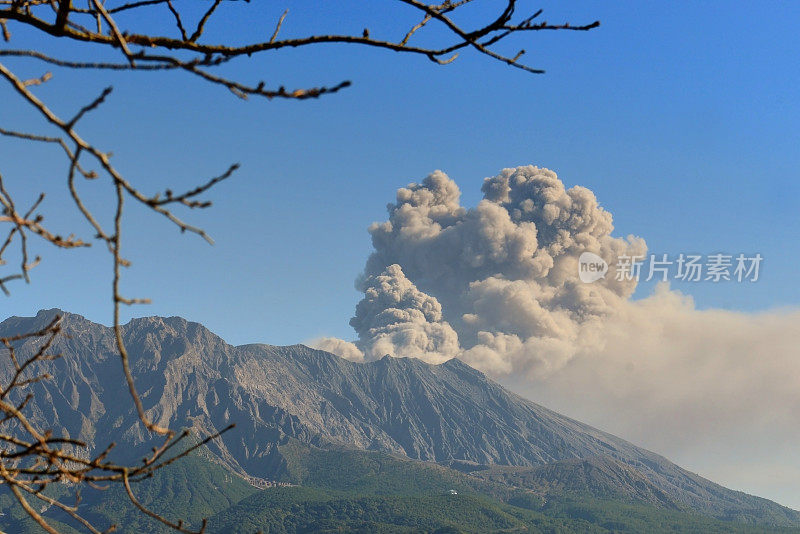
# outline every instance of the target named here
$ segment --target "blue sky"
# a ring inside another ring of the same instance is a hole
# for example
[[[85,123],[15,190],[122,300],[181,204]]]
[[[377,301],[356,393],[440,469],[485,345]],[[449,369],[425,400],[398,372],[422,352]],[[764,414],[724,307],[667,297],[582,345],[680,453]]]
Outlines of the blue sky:
[[[104,111],[86,120],[82,133],[115,153],[116,165],[145,191],[188,188],[239,160],[242,171],[208,195],[215,207],[186,217],[206,228],[218,242],[213,247],[134,207],[129,211],[127,253],[135,264],[124,277],[128,295],[153,297],[153,305],[129,309],[129,315],[179,315],[202,322],[231,342],[296,343],[322,335],[353,338],[348,322],[359,296],[352,284],[371,248],[366,226],[384,218],[395,189],[441,168],[460,184],[465,206],[479,201],[481,180],[505,167],[532,163],[554,169],[567,185],[587,185],[614,216],[617,235],[642,235],[653,253],[760,253],[766,258],[757,284],[688,284],[676,287],[694,296],[700,307],[757,310],[798,305],[800,298],[795,272],[799,250],[800,86],[796,24],[800,17],[800,4],[707,2],[691,4],[572,2],[568,9],[556,2],[541,3],[548,21],[584,22],[600,18],[603,26],[589,33],[550,33],[525,36],[514,45],[526,48],[529,63],[547,70],[546,75],[530,75],[468,53],[444,68],[420,58],[354,47],[326,47],[268,55],[234,63],[228,72],[289,87],[352,80],[353,86],[339,94],[310,102],[239,100],[226,91],[177,74],[142,75],[76,74],[62,71],[38,93],[65,116],[110,82],[116,87]],[[61,307],[108,324],[110,260],[99,251],[52,254],[48,252],[29,286],[15,285],[12,296],[0,301],[0,315],[30,315],[40,308]],[[49,191],[44,208],[51,225],[61,231],[90,235],[64,203],[60,182],[64,166],[56,151],[0,140],[3,178],[31,201],[39,190]],[[283,30],[289,33],[310,29],[360,27],[346,7],[308,14],[309,2],[295,2]],[[0,107],[5,124],[30,125],[31,113],[5,97]],[[375,8],[372,35],[394,34],[390,17]],[[85,183],[85,193],[102,211],[106,185]],[[252,30],[251,18],[240,25],[214,29],[220,37],[235,37]],[[81,51],[61,44],[46,44],[64,55]],[[19,32],[12,43],[21,48],[31,38]],[[638,294],[646,295],[653,287],[643,283]],[[41,75],[39,64],[25,71]]]
[[[479,202],[481,181],[506,167],[533,164],[554,169],[567,186],[586,185],[614,216],[617,237],[632,234],[645,238],[652,253],[759,253],[765,258],[758,283],[692,283],[672,285],[695,298],[698,308],[752,311],[798,307],[797,261],[800,254],[800,70],[797,35],[800,2],[691,2],[522,2],[525,9],[544,7],[546,20],[579,23],[600,19],[602,27],[589,33],[542,33],[521,37],[508,52],[524,46],[529,63],[548,72],[533,76],[468,52],[446,67],[421,58],[350,46],[289,50],[234,62],[224,71],[245,80],[297,87],[353,80],[352,88],[316,101],[240,101],[227,91],[179,74],[78,73],[55,70],[53,80],[35,91],[58,112],[68,117],[109,83],[116,88],[103,109],[82,122],[80,133],[114,155],[116,166],[145,192],[188,189],[240,161],[241,171],[207,195],[215,204],[208,211],[185,214],[188,221],[203,226],[217,241],[212,247],[129,202],[124,254],[134,262],[124,275],[124,289],[129,297],[152,297],[153,304],[124,310],[126,316],[177,315],[201,322],[232,343],[293,344],[322,336],[355,337],[348,323],[360,295],[353,286],[371,249],[367,225],[386,219],[386,203],[393,201],[396,189],[441,168],[459,183],[465,207]],[[750,420],[696,383],[690,355],[684,382],[666,380],[666,391],[699,389],[702,399],[688,417],[681,406],[661,418],[651,418],[646,396],[638,403],[602,389],[590,372],[596,395],[579,406],[587,391],[553,385],[572,399],[546,398],[544,385],[521,391],[552,407],[647,446],[712,479],[799,507],[795,423],[794,346],[791,331],[795,313],[753,321],[753,328],[782,338],[775,358],[756,352],[730,360],[729,380],[745,374],[753,386],[733,394],[756,403]],[[111,319],[111,260],[101,248],[61,253],[38,247],[45,261],[32,272],[32,285],[13,284],[11,297],[0,297],[0,316],[32,315],[41,308],[59,307],[108,325]],[[21,204],[46,190],[45,221],[54,231],[92,236],[66,199],[64,161],[54,149],[0,138],[0,173]],[[283,29],[286,35],[325,31],[359,32],[367,24],[373,36],[401,37],[402,12],[385,12],[385,3],[366,3],[370,11],[358,17],[350,0],[338,2],[293,1]],[[270,3],[230,2],[228,24],[210,27],[210,39],[263,39],[283,9]],[[4,126],[48,132],[0,83],[0,121]],[[80,57],[84,48],[34,36],[13,28],[13,47],[40,46],[62,57]],[[108,222],[108,183],[80,183],[86,201]],[[719,403],[737,433],[717,432],[718,418],[701,416]],[[43,65],[3,60],[25,77],[42,75]],[[756,402],[762,397],[789,412],[779,417]],[[747,331],[750,315],[722,323]],[[635,296],[647,297],[654,285],[642,283]],[[705,432],[679,430],[695,419]],[[725,366],[703,368],[712,382],[725,382],[711,371]],[[641,377],[667,376],[670,364]],[[770,373],[748,375],[763,360]]]

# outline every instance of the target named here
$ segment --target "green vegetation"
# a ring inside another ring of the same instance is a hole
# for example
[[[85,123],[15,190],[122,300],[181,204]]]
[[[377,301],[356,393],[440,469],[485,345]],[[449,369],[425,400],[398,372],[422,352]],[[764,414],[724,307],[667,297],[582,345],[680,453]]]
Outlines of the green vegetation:
[[[212,518],[209,529],[213,532],[252,533],[260,530],[266,533],[322,532],[362,531],[367,532],[432,532],[444,528],[462,530],[465,525],[470,525],[473,531],[486,532],[524,529],[525,523],[503,510],[503,504],[482,497],[445,494],[418,496],[367,496],[296,487],[267,489],[242,501],[238,504]]]
[[[197,456],[190,456],[156,472],[152,478],[135,484],[132,489],[142,504],[172,521],[182,519],[193,527],[198,527],[202,519],[227,508],[259,490],[220,466]],[[117,532],[127,533],[160,532],[174,532],[142,514],[133,508],[123,488],[117,485],[106,492],[87,495],[87,501],[90,505],[85,513],[99,524],[119,524]]]
[[[328,532],[456,533],[515,532],[569,533],[574,532],[601,533],[677,533],[681,532],[738,533],[797,532],[789,529],[761,529],[679,512],[664,511],[650,506],[587,498],[581,499],[572,497],[549,502],[537,510],[526,509],[483,496],[471,495],[434,494],[417,496],[371,495],[298,487],[265,489],[211,518],[208,529],[213,533],[250,534],[261,531],[266,534]]]
[[[765,528],[728,522],[690,513],[662,509],[649,505],[623,502],[586,496],[567,495],[549,499],[539,512],[549,517],[575,522],[580,520],[583,525],[591,525],[591,532],[668,533],[702,532],[706,534],[723,533],[779,533],[800,532],[798,528]]]
[[[212,517],[209,522],[209,531],[217,533],[300,533],[323,532],[406,533],[532,532],[555,533],[588,532],[672,533],[687,532],[721,533],[800,532],[800,530],[760,528],[657,507],[649,504],[597,498],[570,493],[552,496],[512,488],[507,485],[483,480],[443,467],[396,457],[381,453],[350,450],[324,451],[291,442],[281,448],[291,482],[303,486],[283,488],[269,488],[254,494]]]
[[[220,466],[198,456],[189,456],[155,473],[153,477],[133,484],[133,490],[139,500],[147,507],[174,521],[182,519],[189,525],[197,527],[203,519],[229,507],[258,490]],[[156,533],[171,533],[175,531],[147,517],[134,508],[121,485],[114,485],[106,491],[86,490],[82,493],[81,514],[96,525],[117,525],[116,532],[127,534]],[[43,530],[27,517],[11,495],[4,491],[0,495],[0,510],[7,515],[0,517],[0,531],[16,533],[21,532],[39,533]],[[51,507],[43,516],[62,532],[68,534],[86,531],[65,513]],[[68,490],[54,487],[64,494]],[[75,499],[61,499],[69,503]]]
[[[291,442],[280,449],[286,462],[287,481],[300,485],[257,490],[222,467],[197,456],[190,457],[135,485],[135,492],[144,504],[172,520],[183,519],[196,528],[203,517],[209,517],[209,532],[218,534],[289,533],[413,533],[446,534],[482,532],[586,533],[751,533],[800,532],[800,529],[761,528],[658,507],[650,504],[573,493],[541,494],[474,477],[454,470],[380,453],[350,450],[325,451]],[[164,533],[172,531],[136,512],[120,488],[85,495],[84,514],[104,524],[116,523],[122,533]],[[5,494],[0,494],[0,507],[6,515],[0,517],[0,531],[32,534],[40,531]],[[61,523],[64,533],[75,533],[63,523],[74,525],[63,515],[50,510],[44,516]]]
[[[41,527],[23,511],[12,494],[4,485],[0,485],[0,531],[9,533],[20,534],[40,534],[42,531]],[[78,531],[67,525],[57,520],[52,520],[51,524],[63,534],[78,534]],[[68,494],[62,487],[52,486],[47,489],[44,493],[50,497],[55,498]],[[43,502],[32,499],[35,509],[40,512],[44,506]],[[65,501],[69,502],[69,498]]]
[[[340,450],[327,450],[313,449],[291,440],[287,445],[281,446],[280,451],[286,462],[286,467],[289,474],[285,480],[293,484],[340,491],[379,495],[413,495],[448,492],[451,488],[460,492],[487,493],[508,493],[507,486],[485,482],[439,465],[402,458],[383,453],[348,449]]]

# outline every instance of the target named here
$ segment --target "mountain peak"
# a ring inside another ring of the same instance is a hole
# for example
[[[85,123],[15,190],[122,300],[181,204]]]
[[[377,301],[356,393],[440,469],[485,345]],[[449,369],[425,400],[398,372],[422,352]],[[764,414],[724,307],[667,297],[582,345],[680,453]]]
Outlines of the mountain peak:
[[[57,315],[62,315],[62,316],[68,313],[58,308],[51,308],[49,309],[42,309],[37,312],[36,318],[51,318]]]
[[[455,357],[441,364],[442,367],[464,378],[469,377],[474,380],[478,380],[486,382],[489,381],[485,374],[462,361],[459,358]]]
[[[64,311],[58,308],[51,308],[49,309],[42,309],[37,312],[35,316],[12,316],[0,321],[0,336],[5,333],[15,335],[43,330],[57,317],[61,317],[61,322],[62,328],[67,328],[75,324],[86,323],[90,322],[82,316]]]
[[[554,412],[512,393],[457,358],[435,366],[414,358],[385,357],[362,365],[301,345],[282,347],[254,344],[233,347],[201,325],[179,317],[145,317],[132,320],[121,329],[142,398],[160,423],[175,428],[190,428],[206,436],[236,421],[237,427],[208,444],[207,453],[227,467],[243,475],[274,480],[286,463],[280,448],[289,440],[315,447],[352,447],[403,455],[416,460],[530,468],[561,462],[558,473],[568,470],[573,480],[584,480],[584,472],[602,468],[615,476],[619,469],[586,462],[573,465],[569,461],[604,456],[641,474],[649,483],[684,505],[722,514],[727,510],[759,510],[767,506],[776,517],[784,513],[788,525],[798,521],[798,515],[779,506],[725,489],[677,467],[660,456]],[[131,452],[147,446],[147,439],[138,429],[136,415],[119,397],[120,370],[115,337],[110,328],[55,308],[27,318],[12,317],[0,323],[0,336],[22,334],[43,327],[57,315],[65,316],[67,336],[59,336],[52,350],[64,355],[52,363],[57,380],[41,382],[32,386],[43,390],[28,407],[36,423],[45,428],[64,428],[69,434],[101,448],[111,441],[125,444]],[[38,349],[34,342],[20,346],[20,357]]]
[[[476,370],[465,363],[458,358],[454,357],[442,363],[441,365],[453,369],[463,369]]]

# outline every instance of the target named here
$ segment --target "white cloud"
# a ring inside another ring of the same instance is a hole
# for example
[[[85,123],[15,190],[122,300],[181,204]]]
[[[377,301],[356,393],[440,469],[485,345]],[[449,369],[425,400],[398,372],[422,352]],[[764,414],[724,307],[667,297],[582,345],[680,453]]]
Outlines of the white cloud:
[[[321,337],[306,343],[309,347],[329,352],[347,360],[358,362],[364,362],[364,354],[355,344],[338,338],[328,337]]]

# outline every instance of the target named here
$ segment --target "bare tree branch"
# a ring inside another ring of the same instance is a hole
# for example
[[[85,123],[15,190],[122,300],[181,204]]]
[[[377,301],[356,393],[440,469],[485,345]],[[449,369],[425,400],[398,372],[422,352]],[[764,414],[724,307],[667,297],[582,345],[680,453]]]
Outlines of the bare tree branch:
[[[114,337],[127,389],[141,424],[160,441],[140,465],[120,465],[109,460],[114,443],[91,456],[86,443],[38,426],[26,413],[40,384],[50,379],[49,364],[60,356],[50,352],[55,340],[63,334],[58,316],[42,330],[0,339],[0,357],[7,356],[11,371],[0,385],[0,486],[7,485],[23,510],[46,532],[57,532],[31,503],[39,501],[63,511],[89,532],[98,533],[101,529],[80,515],[80,488],[116,484],[123,487],[132,505],[148,517],[181,532],[193,532],[181,521],[171,521],[142,505],[131,485],[206,445],[230,427],[187,446],[188,432],[177,432],[149,418],[136,387],[121,324],[121,306],[149,301],[122,295],[120,287],[123,269],[131,264],[122,254],[126,200],[167,219],[182,232],[194,233],[213,243],[203,229],[183,221],[176,210],[209,208],[211,202],[201,197],[238,170],[238,163],[188,191],[175,194],[170,188],[156,195],[144,193],[113,164],[111,154],[77,132],[85,117],[100,110],[113,91],[109,86],[65,119],[33,92],[53,80],[50,73],[26,80],[0,61],[0,77],[8,83],[6,101],[14,97],[29,107],[54,134],[0,124],[0,137],[58,147],[66,159],[65,188],[74,207],[94,233],[91,239],[59,234],[44,224],[42,192],[32,204],[16,202],[0,174],[0,290],[7,294],[10,281],[31,281],[30,272],[42,259],[29,250],[32,239],[63,250],[81,249],[98,240],[112,259],[112,308]],[[87,0],[76,5],[72,0],[0,0],[0,28],[4,43],[11,43],[15,26],[38,32],[40,40],[48,37],[85,44],[69,57],[61,57],[33,48],[0,48],[0,59],[35,64],[43,63],[60,69],[122,71],[174,71],[188,73],[192,78],[228,89],[238,97],[308,99],[336,93],[352,85],[350,81],[293,89],[230,77],[217,68],[235,59],[293,48],[329,44],[350,44],[419,56],[444,66],[467,50],[533,74],[545,71],[522,62],[524,48],[510,55],[497,46],[515,35],[548,30],[588,31],[598,26],[599,21],[577,26],[540,21],[541,9],[515,19],[518,0],[487,3],[497,14],[474,28],[457,24],[455,14],[480,0],[443,0],[440,4],[413,0],[395,0],[386,4],[409,12],[416,24],[396,28],[395,37],[372,35],[367,28],[358,33],[287,36],[283,28],[288,8],[276,20],[263,21],[263,27],[273,29],[268,39],[242,44],[209,41],[204,33],[226,10],[224,0],[213,0],[203,12],[185,10],[186,4],[171,0]],[[114,221],[105,226],[82,199],[77,182],[82,179],[107,181],[115,190],[108,202]],[[78,489],[74,506],[42,492],[48,487],[59,482],[68,482]],[[171,36],[149,32],[146,22],[167,20]],[[119,52],[119,60],[96,60],[98,49]],[[16,348],[22,343],[39,345],[35,351],[22,359]],[[430,46],[425,42],[442,42],[447,39],[444,45]]]

